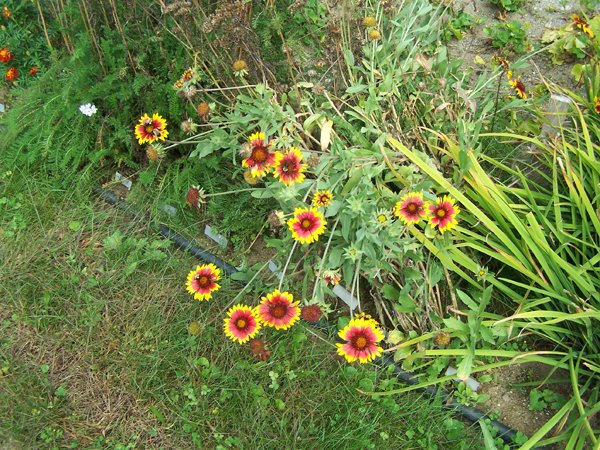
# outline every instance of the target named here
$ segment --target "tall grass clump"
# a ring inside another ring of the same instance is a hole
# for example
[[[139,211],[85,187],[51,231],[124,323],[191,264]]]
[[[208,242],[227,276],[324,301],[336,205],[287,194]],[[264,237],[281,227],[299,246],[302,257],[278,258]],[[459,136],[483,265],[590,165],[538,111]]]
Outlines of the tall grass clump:
[[[390,140],[390,144],[458,200],[463,208],[463,224],[458,227],[453,240],[437,247],[428,242],[416,229],[414,233],[446,267],[466,282],[471,296],[462,291],[460,297],[467,310],[468,322],[446,321],[446,331],[457,337],[465,325],[478,338],[467,341],[466,349],[429,351],[420,356],[451,355],[462,360],[463,376],[502,365],[538,361],[550,366],[550,374],[560,368],[568,372],[572,396],[543,427],[534,434],[523,448],[565,441],[572,449],[598,443],[598,430],[593,428],[593,415],[600,410],[598,376],[600,368],[600,221],[598,206],[600,195],[600,148],[589,128],[589,122],[581,106],[574,102],[567,126],[557,129],[555,137],[549,140],[503,132],[482,134],[486,137],[527,144],[541,162],[538,168],[540,182],[534,182],[519,170],[486,155],[477,156],[470,150],[466,151],[468,166],[463,168],[462,188],[457,188],[437,169],[428,165],[423,154],[408,148],[397,140]],[[434,132],[439,144],[431,147],[458,164],[462,149],[454,137]],[[490,345],[509,341],[533,335],[535,344],[532,351],[511,351],[490,349]],[[502,362],[486,362],[484,357],[498,357]],[[553,428],[553,437],[542,439]],[[511,179],[512,183],[497,181]],[[490,166],[496,175],[490,175]]]

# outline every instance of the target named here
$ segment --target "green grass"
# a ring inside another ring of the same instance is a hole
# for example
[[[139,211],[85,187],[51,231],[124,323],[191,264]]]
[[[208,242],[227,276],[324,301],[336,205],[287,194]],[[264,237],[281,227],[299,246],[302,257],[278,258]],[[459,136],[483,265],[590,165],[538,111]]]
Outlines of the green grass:
[[[452,417],[435,401],[412,394],[374,398],[360,394],[357,390],[388,390],[400,387],[388,370],[346,365],[335,354],[333,340],[300,323],[286,333],[266,333],[273,354],[265,363],[254,360],[246,348],[231,342],[222,334],[222,313],[241,287],[226,278],[213,301],[197,303],[184,290],[185,275],[197,262],[162,241],[143,223],[133,223],[118,210],[90,200],[90,190],[81,186],[65,190],[56,188],[52,181],[20,172],[0,182],[0,351],[0,448],[132,448],[349,449],[382,448],[463,449],[478,447],[474,431]],[[204,327],[199,337],[189,336],[187,325],[196,320]],[[255,303],[257,299],[250,296],[240,301]]]

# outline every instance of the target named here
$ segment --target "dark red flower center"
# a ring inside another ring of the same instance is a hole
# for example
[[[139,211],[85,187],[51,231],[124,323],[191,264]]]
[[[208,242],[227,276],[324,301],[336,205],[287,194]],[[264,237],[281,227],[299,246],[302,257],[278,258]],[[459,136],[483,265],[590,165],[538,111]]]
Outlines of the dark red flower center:
[[[409,203],[407,207],[407,209],[410,213],[414,213],[418,210],[418,206],[414,203]]]
[[[270,306],[269,311],[270,315],[271,315],[276,318],[279,319],[283,318],[287,313],[288,307],[282,304],[276,304]]]
[[[209,287],[211,283],[211,279],[207,276],[205,275],[201,275],[203,276],[196,275],[196,277],[197,283],[200,288],[207,288]]]
[[[251,158],[252,159],[257,163],[261,163],[266,161],[268,157],[268,153],[267,149],[263,146],[257,146],[253,148]]]
[[[236,327],[239,329],[245,329],[247,325],[247,321],[245,319],[241,318],[236,320]]]
[[[250,349],[251,351],[256,354],[260,354],[265,348],[264,342],[260,339],[254,339],[249,343]]]
[[[368,344],[368,341],[366,337],[362,335],[359,335],[353,339],[353,346],[358,349],[361,350],[365,348]]]
[[[438,208],[438,210],[436,212],[437,217],[442,218],[444,218],[447,214],[446,210],[442,208]]]
[[[301,222],[301,227],[305,230],[310,230],[310,229],[312,225],[312,221],[308,219],[303,219]]]
[[[595,109],[596,113],[600,114],[600,103],[599,103],[595,105]]]

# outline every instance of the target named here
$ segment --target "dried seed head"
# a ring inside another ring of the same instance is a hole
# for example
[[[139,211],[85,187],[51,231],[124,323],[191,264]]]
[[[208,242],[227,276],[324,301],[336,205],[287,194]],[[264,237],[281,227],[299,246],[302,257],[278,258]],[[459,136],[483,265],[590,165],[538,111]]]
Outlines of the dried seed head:
[[[381,38],[381,34],[377,29],[373,29],[369,32],[368,37],[370,41],[375,41],[380,39]]]
[[[448,346],[451,340],[451,336],[449,333],[445,332],[441,332],[436,335],[434,339],[434,343],[439,347],[444,347]]]
[[[197,186],[191,186],[186,195],[186,203],[190,206],[196,208],[200,208],[202,204],[206,203],[206,198],[204,189]]]
[[[364,18],[362,23],[365,27],[369,28],[373,27],[377,25],[377,20],[375,17],[371,16],[368,16]]]
[[[200,117],[204,117],[209,115],[210,113],[210,105],[206,102],[202,102],[198,104],[197,108],[197,112]]]
[[[241,146],[239,152],[240,156],[245,159],[250,157],[252,152],[252,147],[250,143],[248,142],[244,142]]]
[[[203,327],[199,322],[195,321],[194,322],[190,322],[187,327],[188,333],[192,336],[199,336],[203,329]]]
[[[264,361],[271,355],[271,351],[266,348],[270,344],[259,338],[254,339],[250,340],[249,345],[250,352],[258,359]]]
[[[244,60],[240,59],[239,59],[235,61],[232,66],[234,72],[239,73],[244,71],[247,70],[248,66],[246,62]]]
[[[163,145],[159,143],[154,143],[156,144],[149,145],[146,150],[146,154],[149,160],[154,162],[163,158],[166,156],[166,152]]]
[[[194,123],[191,119],[187,119],[182,122],[180,126],[182,131],[186,134],[190,135],[196,132],[198,125]]]
[[[272,211],[268,216],[267,221],[273,230],[276,230],[281,228],[285,223],[284,215],[282,211],[276,210],[277,211]]]
[[[303,306],[301,310],[301,314],[302,318],[308,322],[313,323],[318,322],[322,315],[321,309],[318,305],[314,304],[313,305]]]

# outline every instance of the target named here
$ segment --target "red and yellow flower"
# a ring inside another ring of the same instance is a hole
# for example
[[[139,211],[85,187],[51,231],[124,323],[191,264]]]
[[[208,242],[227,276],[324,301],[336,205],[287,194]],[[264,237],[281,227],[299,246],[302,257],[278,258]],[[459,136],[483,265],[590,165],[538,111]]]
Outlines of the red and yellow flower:
[[[456,226],[457,224],[456,216],[459,214],[460,210],[455,204],[455,200],[447,196],[441,198],[437,198],[435,203],[429,206],[429,211],[431,215],[429,222],[433,227],[437,226],[441,233]]]
[[[19,75],[18,70],[14,67],[10,67],[7,71],[5,75],[5,79],[8,81],[12,81],[16,79]]]
[[[10,19],[12,15],[11,11],[5,5],[2,10],[2,14],[6,19]]]
[[[326,283],[332,285],[336,285],[340,283],[341,279],[341,274],[336,270],[325,270],[323,273],[322,278]]]
[[[36,66],[33,66],[29,71],[29,75],[32,76],[34,76],[38,74],[40,69]]]
[[[9,62],[14,58],[14,54],[6,47],[4,47],[0,49],[0,62],[5,64]]]
[[[383,334],[374,320],[358,317],[350,321],[351,322],[344,328],[338,334],[346,343],[342,344],[336,343],[338,354],[345,357],[348,362],[353,362],[358,360],[361,363],[366,363],[371,361],[382,354],[383,350],[378,344],[383,338]]]
[[[270,171],[275,161],[275,154],[270,152],[269,147],[273,144],[265,142],[265,134],[261,132],[258,132],[251,135],[249,139],[250,147],[250,155],[242,161],[242,166],[250,169],[253,177],[264,176]]]
[[[527,98],[526,89],[524,84],[519,77],[517,79],[513,78],[513,73],[509,70],[507,73],[507,75],[509,83],[514,90],[516,94],[519,98],[523,99]]]
[[[597,114],[600,114],[600,98],[598,97],[594,97],[594,109]]]
[[[294,217],[288,220],[288,226],[291,232],[293,238],[303,244],[309,244],[318,240],[319,236],[324,233],[326,225],[325,219],[322,213],[314,208],[296,208],[294,212]]]
[[[313,200],[312,201],[312,205],[318,207],[327,207],[333,199],[333,195],[331,191],[327,190],[317,190],[314,194]]]
[[[198,266],[188,274],[187,281],[187,291],[194,296],[194,298],[200,301],[205,300],[210,300],[212,297],[212,293],[220,288],[220,285],[216,283],[220,278],[220,270],[213,264],[206,264]]]
[[[304,170],[306,165],[302,163],[302,154],[297,147],[291,147],[286,153],[277,152],[275,153],[274,166],[274,176],[280,180],[284,185],[289,186],[295,183],[302,182],[305,178]]]
[[[301,312],[298,301],[294,302],[292,294],[276,290],[262,298],[261,302],[257,308],[257,314],[263,324],[279,330],[281,329],[285,330],[290,328],[293,324],[299,320]]]
[[[399,201],[395,204],[394,210],[394,214],[399,218],[407,225],[413,225],[426,217],[429,204],[423,200],[423,196],[422,193],[408,193]]]
[[[257,334],[261,327],[260,321],[257,318],[255,309],[245,305],[238,304],[229,309],[227,313],[227,317],[224,320],[224,331],[227,337],[228,337],[232,340],[242,344],[253,338]]]
[[[590,39],[593,39],[595,36],[589,25],[584,19],[580,18],[577,14],[573,14],[572,16],[573,22],[577,28],[581,29]]]
[[[135,135],[138,140],[139,144],[152,143],[158,140],[164,141],[168,135],[168,131],[166,129],[167,124],[166,120],[157,113],[154,113],[151,119],[146,113],[141,117],[135,128]]]

